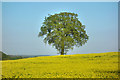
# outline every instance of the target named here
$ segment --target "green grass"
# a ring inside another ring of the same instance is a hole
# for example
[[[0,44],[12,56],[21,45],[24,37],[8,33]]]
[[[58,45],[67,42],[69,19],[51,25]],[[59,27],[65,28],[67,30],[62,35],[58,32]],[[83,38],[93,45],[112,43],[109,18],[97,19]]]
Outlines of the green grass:
[[[86,54],[81,54],[71,55],[53,56],[48,56],[40,57],[30,58],[15,60],[10,60],[2,61],[2,77],[5,78],[118,78],[118,52],[109,52],[107,53]]]

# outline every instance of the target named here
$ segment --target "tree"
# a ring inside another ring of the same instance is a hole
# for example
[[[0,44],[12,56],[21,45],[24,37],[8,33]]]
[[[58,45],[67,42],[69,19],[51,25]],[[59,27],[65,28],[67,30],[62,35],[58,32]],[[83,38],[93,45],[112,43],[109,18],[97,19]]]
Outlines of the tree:
[[[51,15],[50,14],[47,18],[46,16],[42,26],[41,27],[40,31],[38,36],[40,36],[38,37],[44,36],[44,42],[49,44],[50,45],[54,46],[59,52],[62,56],[63,55],[67,53],[69,49],[73,49],[74,46],[78,46],[77,47],[81,46],[87,42],[88,40],[88,35],[86,33],[85,29],[85,25],[81,25],[83,24],[78,20],[77,16],[78,18],[78,15],[74,13],[64,12],[60,12],[62,13]]]

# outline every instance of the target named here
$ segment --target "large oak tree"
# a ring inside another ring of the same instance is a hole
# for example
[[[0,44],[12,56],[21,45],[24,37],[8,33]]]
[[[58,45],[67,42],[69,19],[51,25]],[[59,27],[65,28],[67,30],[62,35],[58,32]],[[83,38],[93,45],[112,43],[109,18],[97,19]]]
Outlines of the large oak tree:
[[[73,49],[74,46],[78,46],[77,47],[81,46],[87,42],[88,40],[88,35],[86,33],[85,29],[85,25],[84,25],[79,21],[77,17],[78,17],[78,15],[74,13],[64,12],[60,12],[62,13],[51,15],[50,14],[47,18],[46,16],[45,19],[42,26],[41,25],[40,31],[38,36],[41,37],[39,36],[44,36],[44,42],[54,46],[59,52],[62,55],[66,54],[69,49]]]

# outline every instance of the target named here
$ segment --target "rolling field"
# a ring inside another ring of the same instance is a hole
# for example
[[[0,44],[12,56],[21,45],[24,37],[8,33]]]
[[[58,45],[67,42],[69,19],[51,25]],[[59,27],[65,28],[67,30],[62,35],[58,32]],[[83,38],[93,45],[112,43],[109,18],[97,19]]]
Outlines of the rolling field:
[[[38,57],[30,58],[15,60],[10,60],[2,61],[2,77],[5,78],[118,78],[118,52],[107,52],[109,53],[104,53],[88,54],[84,54],[66,55],[52,56]]]

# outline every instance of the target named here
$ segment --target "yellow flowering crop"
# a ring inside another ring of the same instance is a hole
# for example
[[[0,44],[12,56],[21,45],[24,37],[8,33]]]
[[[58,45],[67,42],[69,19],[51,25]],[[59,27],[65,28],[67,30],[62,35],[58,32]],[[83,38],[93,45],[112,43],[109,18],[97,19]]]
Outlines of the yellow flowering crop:
[[[31,58],[27,58],[15,60],[9,60],[1,61],[2,63],[2,77],[5,78],[118,78],[118,52],[107,52],[109,53],[105,53],[87,54],[83,54],[67,55],[51,56],[37,57]]]

